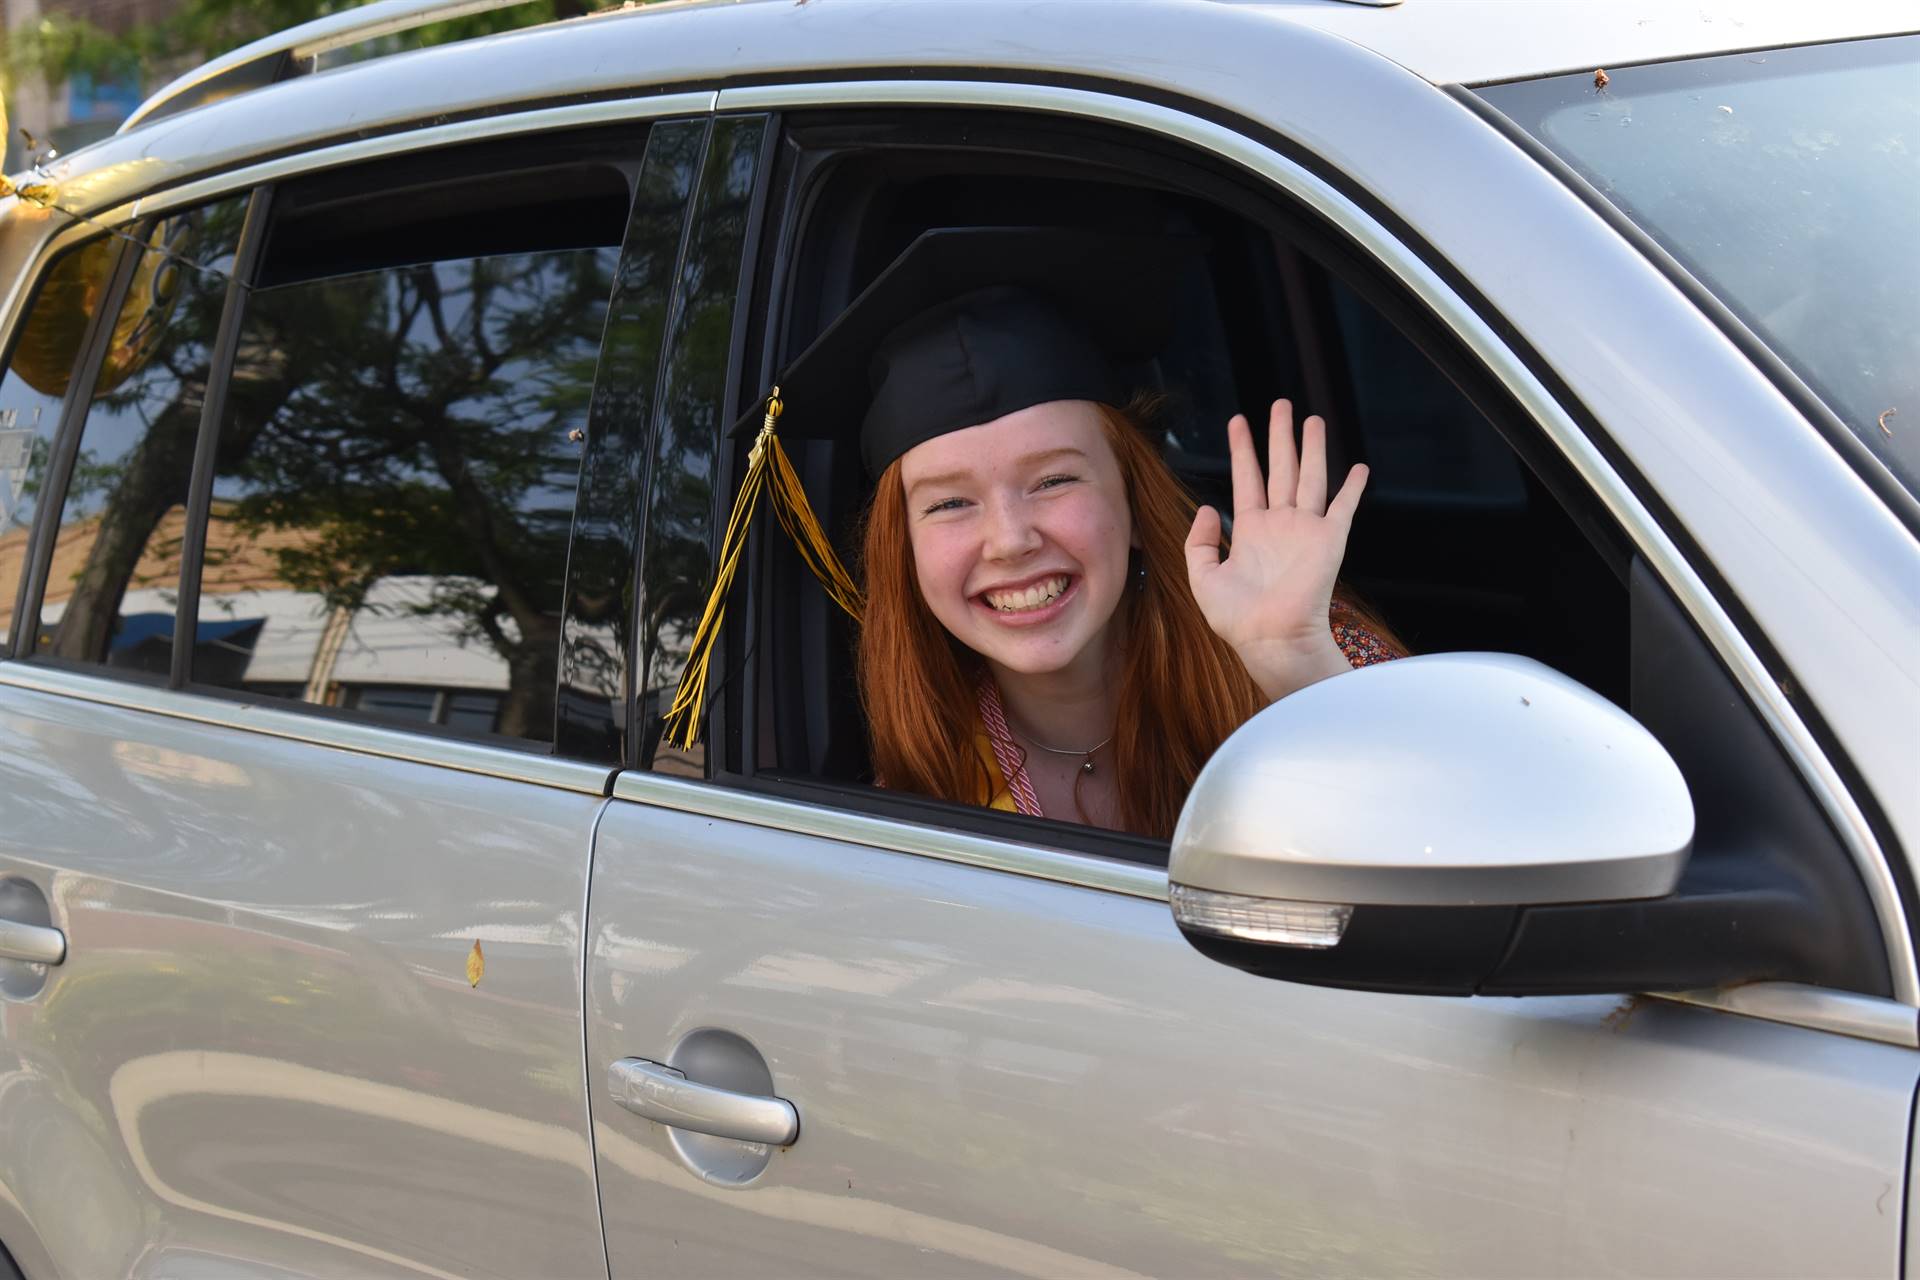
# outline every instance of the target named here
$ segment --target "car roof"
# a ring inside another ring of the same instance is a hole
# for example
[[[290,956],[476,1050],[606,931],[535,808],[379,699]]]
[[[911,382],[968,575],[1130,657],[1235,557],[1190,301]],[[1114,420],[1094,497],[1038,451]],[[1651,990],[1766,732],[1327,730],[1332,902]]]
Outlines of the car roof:
[[[1481,0],[1406,0],[1390,5],[1333,0],[1138,0],[1104,9],[1110,20],[1088,30],[1081,0],[969,0],[964,4],[891,0],[676,0],[617,9],[287,77],[283,71],[308,44],[331,48],[357,22],[364,29],[392,18],[500,7],[516,0],[377,0],[240,50],[176,81],[177,102],[144,104],[139,122],[28,177],[58,186],[64,209],[85,213],[270,156],[300,153],[318,145],[417,129],[435,121],[480,119],[523,104],[677,96],[686,110],[711,109],[716,91],[801,79],[889,77],[909,82],[999,68],[1019,79],[1131,83],[1233,107],[1240,93],[1215,43],[1245,50],[1267,29],[1295,34],[1278,66],[1308,61],[1380,107],[1395,94],[1380,77],[1471,84],[1701,54],[1911,30],[1920,14],[1910,0],[1848,0],[1742,5],[1729,0],[1583,0],[1577,4]],[[0,242],[39,238],[36,229],[0,218]],[[0,243],[0,266],[16,246]]]
[[[1205,0],[1314,29],[1364,48],[1435,84],[1475,84],[1726,52],[1905,32],[1919,25],[1914,0],[1840,0],[1815,5],[1797,0],[1581,0],[1523,3],[1512,0]],[[138,107],[123,130],[151,117],[171,99],[183,105],[201,98],[198,90],[223,77],[245,79],[247,66],[278,66],[289,52],[297,57],[420,26],[429,19],[515,6],[528,0],[373,0],[247,45],[184,74]],[[908,48],[921,33],[938,45],[951,39],[951,15],[898,2],[890,7],[887,24]],[[740,5],[744,0],[655,0],[637,5],[630,3],[557,23],[646,21],[667,11]],[[860,0],[756,0],[767,28],[792,27],[793,16],[777,12],[808,6],[840,8]],[[1179,3],[1135,7],[1126,17],[1148,25],[1158,17],[1178,21]],[[983,53],[994,42],[982,32]]]
[[[1469,85],[1728,52],[1906,32],[1920,28],[1920,8],[1910,0],[1585,0],[1576,3],[1508,0],[1404,0],[1386,5],[1340,0],[1210,0],[1261,9],[1281,20],[1319,28],[1388,58],[1432,83]]]

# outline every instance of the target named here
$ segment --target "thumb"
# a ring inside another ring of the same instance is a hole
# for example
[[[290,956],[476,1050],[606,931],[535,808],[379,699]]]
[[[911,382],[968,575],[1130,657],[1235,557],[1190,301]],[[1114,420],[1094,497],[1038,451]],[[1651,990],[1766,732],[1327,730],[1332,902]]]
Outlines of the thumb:
[[[1220,515],[1212,506],[1202,506],[1196,513],[1193,524],[1184,544],[1190,583],[1195,583],[1220,566],[1220,542],[1222,530]]]

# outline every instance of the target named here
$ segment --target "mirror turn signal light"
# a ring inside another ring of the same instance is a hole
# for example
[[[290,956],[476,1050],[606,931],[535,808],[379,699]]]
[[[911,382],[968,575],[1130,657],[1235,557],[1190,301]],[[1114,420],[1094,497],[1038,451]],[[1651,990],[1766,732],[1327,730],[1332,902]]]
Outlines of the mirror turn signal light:
[[[1339,943],[1354,911],[1351,905],[1270,899],[1205,890],[1175,883],[1170,885],[1170,902],[1176,922],[1187,930],[1235,940],[1311,949],[1330,949]]]

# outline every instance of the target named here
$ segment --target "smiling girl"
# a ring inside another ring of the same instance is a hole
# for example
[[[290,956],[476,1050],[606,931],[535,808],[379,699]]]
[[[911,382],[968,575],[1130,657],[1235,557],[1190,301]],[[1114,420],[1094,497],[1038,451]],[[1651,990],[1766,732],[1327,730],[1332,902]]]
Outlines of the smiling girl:
[[[784,373],[758,440],[746,493],[764,488],[829,592],[861,618],[857,672],[878,784],[941,799],[1167,837],[1203,764],[1231,733],[1267,704],[1309,684],[1400,653],[1397,643],[1336,581],[1367,468],[1355,466],[1329,502],[1324,421],[1307,417],[1296,449],[1291,403],[1275,400],[1268,419],[1271,474],[1263,476],[1246,418],[1228,423],[1234,522],[1229,550],[1220,512],[1195,506],[1148,437],[1154,399],[1133,395],[1139,363],[1166,345],[1174,284],[1193,259],[1161,239],[1103,240],[1029,228],[926,232]],[[861,456],[876,485],[863,527],[862,590],[846,579],[773,435],[784,397],[809,408],[801,434],[841,431],[858,420]],[[695,648],[714,633],[728,575],[724,568]],[[697,719],[699,684],[685,681],[675,709]],[[735,563],[744,522],[737,516],[722,561]]]
[[[871,731],[876,775],[887,787],[1162,837],[1170,833],[1192,781],[1217,746],[1260,707],[1312,682],[1399,653],[1382,629],[1336,590],[1336,573],[1367,472],[1358,466],[1328,503],[1322,419],[1308,417],[1296,461],[1290,403],[1274,402],[1269,425],[1273,474],[1263,481],[1246,418],[1229,423],[1235,514],[1233,549],[1222,558],[1220,514],[1191,502],[1137,425],[1142,412],[1081,399],[1039,403],[917,445],[882,472],[864,531],[866,622],[860,637],[860,685]]]
[[[1152,835],[1169,835],[1196,775],[1217,746],[1258,709],[1308,684],[1399,652],[1384,630],[1337,589],[1336,578],[1367,471],[1357,465],[1329,502],[1323,420],[1306,418],[1296,453],[1291,403],[1274,401],[1268,422],[1271,474],[1263,479],[1248,421],[1237,414],[1228,425],[1235,515],[1231,550],[1223,556],[1220,513],[1193,504],[1144,433],[1151,402],[1125,396],[1111,359],[1049,300],[1030,291],[996,287],[935,307],[887,338],[874,364],[875,400],[866,429],[868,465],[881,464],[864,534],[865,613],[858,667],[877,780],[889,788]],[[905,431],[887,425],[898,382],[917,393],[932,383],[974,410],[904,414]]]

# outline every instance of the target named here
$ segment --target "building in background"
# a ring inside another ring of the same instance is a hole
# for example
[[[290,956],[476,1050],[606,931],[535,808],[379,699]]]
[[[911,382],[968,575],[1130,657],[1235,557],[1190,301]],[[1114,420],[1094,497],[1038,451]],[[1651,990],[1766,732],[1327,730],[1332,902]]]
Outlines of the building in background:
[[[14,173],[24,166],[28,156],[18,130],[24,126],[43,144],[66,152],[112,133],[149,92],[181,69],[171,68],[143,68],[141,74],[110,81],[82,72],[54,85],[30,73],[7,87],[8,119],[13,128],[6,147],[5,171]],[[66,17],[88,21],[109,34],[123,34],[137,24],[161,20],[179,7],[180,0],[0,0],[0,14],[9,37],[49,17]]]

